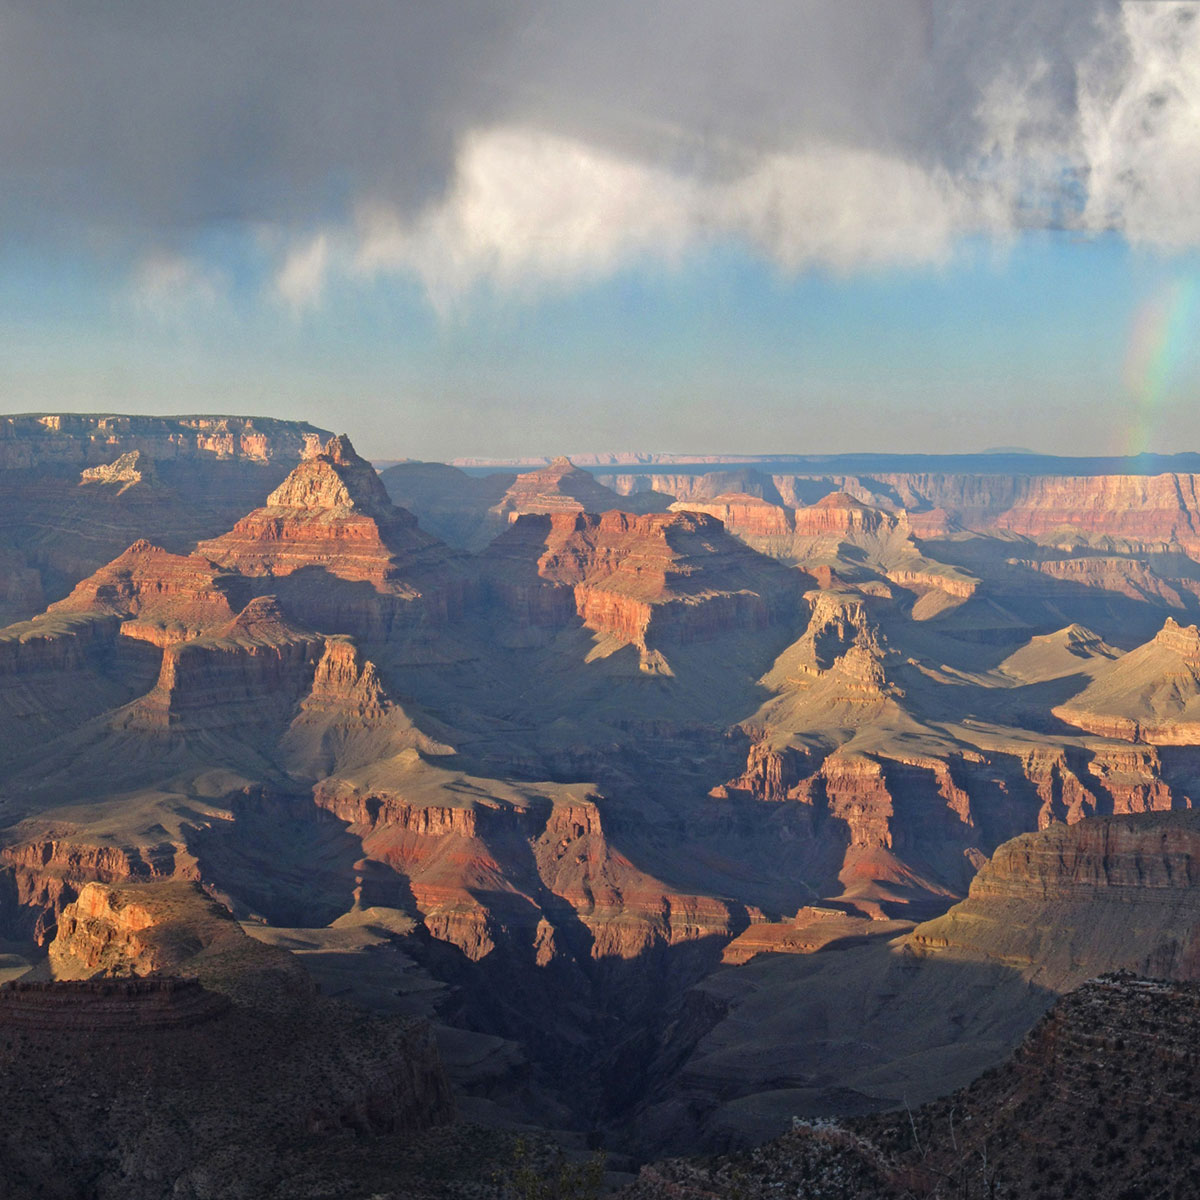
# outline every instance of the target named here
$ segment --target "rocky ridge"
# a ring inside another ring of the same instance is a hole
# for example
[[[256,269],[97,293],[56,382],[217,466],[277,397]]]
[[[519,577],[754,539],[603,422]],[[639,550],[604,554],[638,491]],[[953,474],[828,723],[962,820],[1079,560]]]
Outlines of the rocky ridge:
[[[1128,653],[1102,672],[1081,693],[1054,709],[1054,714],[1066,722],[1104,737],[1162,745],[1200,745],[1200,633],[1195,625],[1182,627],[1169,617],[1161,630],[1151,642]]]

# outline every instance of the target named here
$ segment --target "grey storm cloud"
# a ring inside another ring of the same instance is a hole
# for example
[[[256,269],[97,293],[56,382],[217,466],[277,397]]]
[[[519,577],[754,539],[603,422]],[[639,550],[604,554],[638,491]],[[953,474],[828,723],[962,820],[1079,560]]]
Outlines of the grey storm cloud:
[[[376,189],[409,206],[442,188],[453,163],[455,139],[487,106],[489,88],[480,83],[490,48],[502,33],[487,4],[304,3],[209,0],[187,3],[34,0],[0,5],[0,161],[4,163],[3,212],[6,221],[18,225],[63,219],[157,232],[221,219],[307,222],[338,212],[356,188]]]
[[[841,264],[933,253],[954,232],[1066,221],[1178,245],[1200,240],[1196,4],[1089,0],[834,0],[735,4],[701,0],[513,3],[262,0],[194,0],[185,6],[141,0],[0,0],[0,219],[6,238],[105,234],[160,248],[220,221],[274,229],[287,249],[280,286],[301,302],[329,271],[412,270],[451,290],[473,275],[603,271],[629,252],[677,252],[713,233],[745,237],[791,268],[818,260]]]

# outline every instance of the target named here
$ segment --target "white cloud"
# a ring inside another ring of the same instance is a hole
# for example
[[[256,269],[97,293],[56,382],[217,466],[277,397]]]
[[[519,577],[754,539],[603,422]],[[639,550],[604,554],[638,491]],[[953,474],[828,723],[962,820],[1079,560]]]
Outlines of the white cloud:
[[[936,260],[946,256],[956,235],[969,228],[973,215],[968,194],[942,169],[929,170],[887,154],[828,145],[799,153],[770,155],[738,182],[717,189],[708,197],[712,229],[743,235],[789,272],[819,264],[839,271]]]
[[[411,218],[379,204],[363,211],[354,231],[353,270],[363,276],[399,271],[419,275],[436,305],[443,308],[480,281],[510,291],[576,283],[605,276],[626,264],[647,259],[671,265],[690,247],[738,238],[792,271],[816,264],[846,271],[858,266],[924,261],[944,255],[971,215],[967,198],[944,170],[929,171],[885,154],[824,145],[800,153],[766,155],[736,178],[702,179],[605,152],[578,141],[530,129],[502,128],[477,132],[465,141],[449,191],[443,199]]]
[[[358,225],[354,270],[367,275],[396,270],[416,272],[436,303],[445,302],[483,278],[504,289],[519,289],[530,283],[576,282],[605,275],[639,256],[674,259],[693,237],[698,200],[696,184],[657,167],[623,159],[574,140],[539,131],[504,128],[474,133],[464,140],[451,186],[445,198],[409,219],[393,208],[376,205],[363,210]]]
[[[1079,79],[1078,122],[1080,155],[1088,170],[1088,197],[1083,219],[1090,228],[1116,228],[1132,239],[1172,248],[1200,246],[1200,6],[1195,3],[1126,3],[1110,21],[1104,47],[1082,66]]]
[[[570,6],[547,9],[530,57],[498,60],[497,75],[528,80],[484,124],[478,114],[463,120],[445,151],[446,175],[417,202],[386,185],[393,168],[359,178],[353,215],[310,223],[287,251],[274,281],[278,294],[299,311],[317,303],[330,273],[366,278],[392,273],[418,277],[441,310],[480,284],[511,293],[569,287],[647,260],[669,265],[698,247],[736,238],[792,273],[816,266],[839,271],[942,260],[963,235],[982,233],[1002,240],[1023,228],[1053,226],[1117,230],[1132,240],[1177,248],[1200,243],[1200,3],[1132,0],[1008,0],[968,7],[953,0],[896,0],[881,20],[872,4],[765,5],[734,21],[726,7],[697,1],[686,52],[676,52],[672,6],[662,0],[646,7],[641,24],[625,15],[609,23]]]

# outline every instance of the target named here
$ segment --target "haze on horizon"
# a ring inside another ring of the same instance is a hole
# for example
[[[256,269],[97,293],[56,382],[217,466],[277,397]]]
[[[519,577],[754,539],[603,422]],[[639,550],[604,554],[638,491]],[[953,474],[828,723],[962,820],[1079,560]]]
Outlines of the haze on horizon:
[[[510,5],[202,0],[187,6],[0,0],[0,308],[3,411],[241,412],[301,418],[347,431],[372,458],[524,457],[571,450],[719,453],[961,452],[1014,443],[1061,455],[1200,450],[1200,3],[1165,0],[1000,0],[987,6],[924,0],[727,4],[668,0],[619,7],[531,0]]]

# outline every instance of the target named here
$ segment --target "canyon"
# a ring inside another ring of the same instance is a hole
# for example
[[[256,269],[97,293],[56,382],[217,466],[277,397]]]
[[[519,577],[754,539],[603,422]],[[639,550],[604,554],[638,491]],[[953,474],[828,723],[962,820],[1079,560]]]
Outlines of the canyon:
[[[1200,795],[1200,477],[1175,471],[1009,472],[799,464],[610,462],[596,476],[566,458],[509,470],[402,462],[377,472],[343,434],[261,419],[42,416],[0,421],[0,493],[9,501],[0,546],[0,940],[0,1021],[31,1046],[62,1030],[86,1066],[108,1038],[131,1040],[130,1064],[166,1063],[156,1112],[205,1114],[227,1102],[214,1074],[188,1079],[184,1063],[243,1052],[250,1072],[281,1038],[251,1045],[280,1011],[302,1031],[273,1088],[330,1099],[268,1130],[234,1103],[232,1156],[301,1139],[293,1167],[274,1148],[263,1158],[298,1195],[321,1194],[319,1134],[362,1196],[398,1188],[385,1163],[398,1145],[460,1147],[459,1135],[504,1158],[513,1124],[605,1148],[628,1167],[671,1153],[730,1151],[785,1132],[791,1119],[847,1119],[937,1097],[1004,1061],[1051,1005],[1096,974],[1121,969],[1178,980],[1196,979],[1197,799]],[[103,1163],[104,1195],[135,1195],[160,1123],[140,1140],[101,1119],[71,1153]],[[65,1098],[41,1092],[13,1053],[5,1086],[40,1095],[28,1121],[68,1121]],[[131,1075],[103,1095],[110,1114],[131,1113]],[[0,1153],[34,1180],[18,1131]],[[443,1194],[413,1164],[405,1195]],[[173,1159],[157,1173],[200,1169]]]

